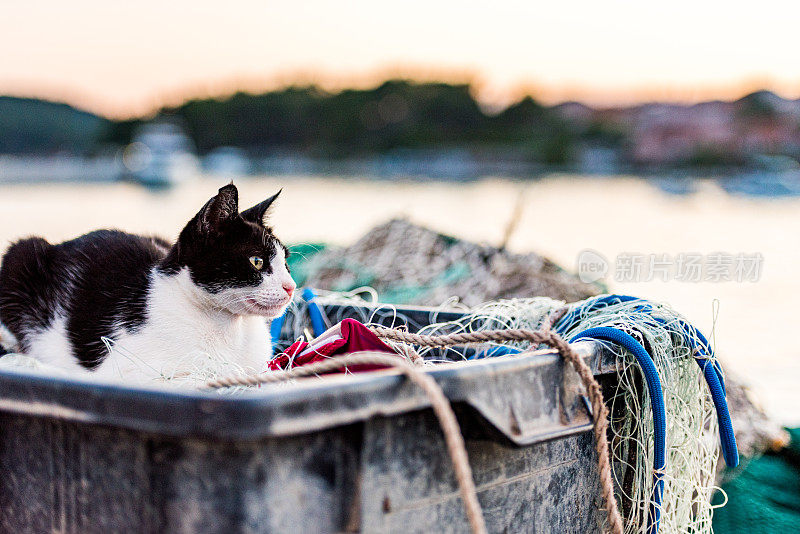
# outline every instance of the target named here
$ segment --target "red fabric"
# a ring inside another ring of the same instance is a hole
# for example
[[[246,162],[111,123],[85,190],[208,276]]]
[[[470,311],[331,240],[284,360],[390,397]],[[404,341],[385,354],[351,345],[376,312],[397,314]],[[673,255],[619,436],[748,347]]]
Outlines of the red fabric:
[[[375,351],[396,354],[394,350],[383,342],[363,324],[353,319],[345,319],[336,327],[341,338],[332,341],[304,354],[303,353],[309,346],[308,342],[298,341],[293,344],[283,353],[272,359],[268,364],[269,370],[285,370],[295,366],[301,366],[320,361],[330,357],[362,351]],[[373,365],[357,365],[348,367],[348,371],[354,372],[375,370],[385,368],[385,366]]]

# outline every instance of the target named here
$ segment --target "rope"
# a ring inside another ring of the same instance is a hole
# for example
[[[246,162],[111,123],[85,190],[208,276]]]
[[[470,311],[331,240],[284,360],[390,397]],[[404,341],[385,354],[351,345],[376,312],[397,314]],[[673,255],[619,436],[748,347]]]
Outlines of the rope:
[[[545,344],[557,350],[560,355],[571,363],[580,377],[590,399],[595,422],[594,431],[602,496],[605,503],[612,534],[622,534],[624,528],[615,497],[607,433],[609,412],[604,402],[601,389],[589,367],[571,346],[562,337],[548,329],[540,331],[521,329],[493,330],[470,332],[460,332],[436,336],[416,334],[380,326],[371,326],[371,330],[379,337],[395,341],[427,346],[442,347],[475,343],[519,341],[528,341],[535,344]]]
[[[264,383],[276,382],[333,371],[350,365],[369,364],[396,367],[425,392],[440,423],[459,486],[472,532],[476,534],[486,533],[486,529],[464,443],[455,415],[441,389],[431,377],[399,357],[376,353],[356,353],[330,359],[285,371],[274,371],[257,375],[225,378],[208,382],[206,387],[215,388],[243,385],[253,386]],[[371,330],[379,337],[394,341],[425,346],[442,347],[474,343],[520,341],[547,345],[557,350],[560,355],[571,363],[580,377],[590,399],[594,421],[594,432],[602,497],[605,503],[611,532],[615,534],[623,534],[623,522],[615,499],[607,434],[609,413],[603,399],[601,388],[589,368],[580,356],[562,337],[550,330],[536,331],[521,329],[495,330],[475,332],[462,332],[436,336],[416,334],[379,326],[371,326]]]
[[[403,359],[387,353],[361,352],[333,358],[284,371],[273,371],[256,375],[224,378],[211,381],[205,385],[210,388],[219,388],[240,385],[254,386],[265,383],[272,383],[334,371],[351,365],[383,365],[393,367],[399,370],[424,391],[439,422],[443,432],[448,453],[451,459],[469,523],[473,534],[483,534],[487,532],[463,439],[457,420],[448,400],[435,380]]]

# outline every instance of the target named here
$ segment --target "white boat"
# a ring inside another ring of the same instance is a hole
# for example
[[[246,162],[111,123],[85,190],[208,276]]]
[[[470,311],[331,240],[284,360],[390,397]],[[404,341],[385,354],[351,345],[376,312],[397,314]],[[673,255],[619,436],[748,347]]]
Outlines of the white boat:
[[[123,155],[123,162],[133,179],[146,185],[156,187],[171,186],[197,179],[200,175],[200,167],[193,142],[179,125],[168,122],[156,122],[143,125],[135,134],[131,143],[126,148]]]

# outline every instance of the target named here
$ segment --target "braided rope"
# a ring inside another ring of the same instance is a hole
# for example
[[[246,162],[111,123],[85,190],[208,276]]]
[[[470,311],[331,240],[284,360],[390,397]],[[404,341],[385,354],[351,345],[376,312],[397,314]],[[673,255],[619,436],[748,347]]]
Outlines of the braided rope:
[[[473,534],[485,533],[486,529],[464,443],[455,415],[441,389],[432,378],[403,359],[383,353],[356,353],[349,355],[336,357],[286,371],[274,371],[256,375],[225,378],[208,382],[207,387],[215,388],[242,385],[252,386],[264,383],[276,382],[333,371],[350,365],[369,364],[395,367],[426,392],[443,431],[448,451],[452,462]],[[380,326],[371,326],[371,330],[379,337],[398,342],[437,347],[489,342],[526,341],[536,344],[544,344],[556,349],[561,356],[570,362],[583,382],[591,403],[594,422],[595,445],[598,456],[598,466],[602,497],[605,503],[611,532],[615,534],[623,534],[623,522],[615,499],[607,434],[609,413],[603,399],[601,388],[590,369],[580,356],[562,337],[548,329],[541,331],[517,329],[464,332],[442,335],[422,335]]]
[[[557,350],[560,355],[571,363],[580,377],[590,399],[594,421],[595,444],[598,457],[598,466],[602,497],[605,503],[611,532],[615,534],[622,534],[624,529],[623,523],[615,497],[607,433],[609,412],[603,400],[602,391],[591,370],[578,353],[560,336],[548,328],[540,331],[521,329],[493,330],[470,332],[460,332],[442,335],[422,335],[380,326],[371,326],[371,330],[379,337],[394,341],[426,346],[442,347],[475,343],[518,341],[526,341],[536,344],[545,344]]]

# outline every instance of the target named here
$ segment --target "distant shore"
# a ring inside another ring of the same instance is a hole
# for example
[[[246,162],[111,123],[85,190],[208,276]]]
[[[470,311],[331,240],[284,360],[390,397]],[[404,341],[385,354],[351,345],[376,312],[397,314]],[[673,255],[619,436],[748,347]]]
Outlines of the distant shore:
[[[184,132],[196,153],[206,157],[217,151],[240,152],[254,158],[289,156],[292,160],[339,161],[419,159],[418,154],[428,154],[435,159],[474,160],[473,165],[513,166],[518,174],[557,170],[595,174],[716,171],[721,168],[742,171],[762,168],[765,159],[800,160],[800,100],[785,99],[768,91],[757,91],[734,101],[709,101],[689,105],[657,102],[614,108],[594,108],[576,101],[547,106],[528,95],[502,109],[489,109],[475,98],[471,85],[389,79],[373,88],[330,92],[314,85],[290,86],[259,94],[235,93],[225,97],[190,99],[177,106],[162,108],[153,114],[126,120],[109,119],[62,104],[31,99],[0,96],[0,154],[98,154],[132,145],[144,129],[167,124]]]

